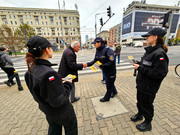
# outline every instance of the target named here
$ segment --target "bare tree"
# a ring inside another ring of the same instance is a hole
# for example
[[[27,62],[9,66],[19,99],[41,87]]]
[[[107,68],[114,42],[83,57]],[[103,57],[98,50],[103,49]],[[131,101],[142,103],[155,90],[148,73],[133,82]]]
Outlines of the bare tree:
[[[18,46],[16,46],[20,43],[19,42],[14,35],[12,29],[8,26],[6,24],[2,24],[0,28],[0,36],[2,41],[5,41],[3,43],[7,45],[8,47],[9,48],[14,51],[14,52],[16,56],[16,51],[15,51]]]

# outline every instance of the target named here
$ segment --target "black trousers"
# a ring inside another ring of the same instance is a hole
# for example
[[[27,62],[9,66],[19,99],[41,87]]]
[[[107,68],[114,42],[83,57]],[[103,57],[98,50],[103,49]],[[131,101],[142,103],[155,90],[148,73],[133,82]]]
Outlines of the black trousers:
[[[6,73],[8,77],[8,81],[11,83],[13,83],[13,78],[15,77],[14,74],[15,69],[13,68],[5,68],[1,67],[2,70]]]
[[[157,93],[149,95],[143,93],[139,90],[137,90],[137,102],[138,114],[143,115],[145,119],[145,122],[150,123],[152,121],[154,114],[154,108],[153,104],[156,94]]]
[[[77,120],[76,116],[74,111],[72,111],[71,115],[70,115],[66,118],[62,119],[58,119],[54,120],[50,119],[46,116],[46,118],[48,122],[49,126],[48,135],[62,135],[62,126],[64,127],[65,135],[78,135]]]
[[[111,93],[116,94],[117,94],[117,92],[116,88],[114,84],[116,79],[116,76],[112,76],[105,74],[106,88],[107,89],[106,93],[104,97],[105,100],[109,100],[111,95]]]

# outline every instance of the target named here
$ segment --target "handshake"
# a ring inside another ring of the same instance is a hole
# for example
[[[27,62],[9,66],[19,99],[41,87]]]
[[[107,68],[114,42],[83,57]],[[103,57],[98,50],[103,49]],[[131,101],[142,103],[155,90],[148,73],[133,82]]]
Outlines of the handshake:
[[[86,68],[88,66],[87,63],[83,63],[83,68]]]

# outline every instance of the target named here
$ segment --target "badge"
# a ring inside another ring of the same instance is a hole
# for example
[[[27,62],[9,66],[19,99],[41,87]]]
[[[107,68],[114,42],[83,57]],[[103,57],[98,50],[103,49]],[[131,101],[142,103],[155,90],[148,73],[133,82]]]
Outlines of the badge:
[[[108,58],[112,61],[114,61],[114,56],[112,55]]]
[[[165,59],[162,57],[159,59],[162,61]]]
[[[55,79],[54,76],[50,76],[52,77],[49,77],[49,81],[53,81]]]

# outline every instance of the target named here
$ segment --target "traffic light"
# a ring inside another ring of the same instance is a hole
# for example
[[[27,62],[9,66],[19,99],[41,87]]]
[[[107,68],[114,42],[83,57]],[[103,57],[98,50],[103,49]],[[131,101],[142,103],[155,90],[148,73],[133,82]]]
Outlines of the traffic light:
[[[162,20],[163,18],[163,22],[159,23],[162,24],[163,27],[169,28],[168,19],[169,21],[169,15],[171,12],[172,11],[169,12],[163,15],[165,16],[161,17]]]
[[[110,19],[111,15],[111,8],[110,5],[107,9],[107,17],[108,15]]]
[[[100,25],[103,26],[103,19],[101,17],[100,21]]]

